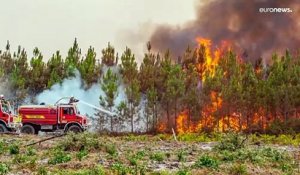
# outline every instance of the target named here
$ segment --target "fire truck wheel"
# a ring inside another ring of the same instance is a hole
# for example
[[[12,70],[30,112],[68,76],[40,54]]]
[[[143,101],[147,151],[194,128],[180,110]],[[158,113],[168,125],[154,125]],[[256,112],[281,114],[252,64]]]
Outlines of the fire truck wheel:
[[[33,126],[29,125],[24,125],[21,129],[21,133],[28,134],[35,134],[35,130]]]
[[[0,133],[7,132],[8,131],[5,125],[1,124],[0,125]]]
[[[67,132],[72,132],[77,133],[82,132],[82,130],[79,126],[75,125],[71,125],[73,126],[68,127]]]

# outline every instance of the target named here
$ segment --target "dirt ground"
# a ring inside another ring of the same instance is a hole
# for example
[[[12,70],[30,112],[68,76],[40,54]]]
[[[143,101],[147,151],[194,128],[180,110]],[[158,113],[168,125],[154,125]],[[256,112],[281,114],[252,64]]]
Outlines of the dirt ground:
[[[53,151],[59,143],[64,146],[70,138],[67,136],[57,138],[33,145],[29,147],[27,145],[53,136],[50,135],[39,136],[31,135],[0,135],[0,139],[8,145],[17,143],[20,150],[20,155],[28,153],[28,149],[31,148],[35,150],[34,159],[34,163],[29,160],[24,160],[16,155],[12,155],[7,152],[0,155],[0,162],[5,163],[9,165],[9,171],[5,174],[42,174],[41,167],[50,174],[81,174],[85,174],[83,170],[91,169],[99,165],[105,170],[105,174],[122,174],[124,168],[125,174],[152,174],[182,174],[232,174],[231,167],[242,162],[236,161],[221,163],[217,169],[208,167],[198,168],[193,168],[200,156],[213,153],[213,147],[218,143],[214,142],[185,142],[172,140],[162,140],[161,138],[153,136],[136,137],[127,137],[121,136],[117,137],[101,136],[93,137],[100,146],[96,148],[92,147],[82,159],[77,158],[81,148],[77,151],[76,145],[65,152],[71,156],[71,161],[54,164],[49,164],[49,160],[53,157]],[[275,164],[269,165],[268,163],[262,164],[248,163],[247,161],[243,163],[246,169],[246,174],[284,174],[283,168],[274,168]],[[273,149],[288,153],[291,157],[295,155],[294,153],[299,152],[299,147],[288,146],[268,145]],[[251,149],[260,149],[267,145],[251,145]],[[293,171],[292,174],[300,174],[296,171]],[[139,168],[139,171],[134,171],[135,168]],[[29,155],[26,159],[30,159]],[[84,143],[89,145],[89,142]]]

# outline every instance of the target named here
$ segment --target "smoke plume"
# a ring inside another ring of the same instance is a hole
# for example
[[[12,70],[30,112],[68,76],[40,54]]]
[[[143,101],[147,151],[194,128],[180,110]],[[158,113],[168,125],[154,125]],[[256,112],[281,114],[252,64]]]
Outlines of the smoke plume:
[[[166,25],[162,25],[157,28],[150,39],[152,45],[155,50],[162,51],[169,49],[176,56],[180,56],[184,52],[188,45],[192,46],[196,44],[195,38],[198,37],[210,38],[214,44],[218,45],[224,40],[229,41],[234,49],[244,55],[245,59],[250,60],[254,60],[260,57],[266,58],[269,57],[272,52],[282,52],[288,49],[294,51],[299,48],[300,40],[300,25],[299,21],[300,13],[300,4],[295,0],[283,1],[275,0],[253,0],[249,1],[233,0],[217,0],[203,1],[197,0],[200,1],[197,7],[196,19],[187,23],[183,26],[177,27]],[[290,8],[291,12],[279,12],[275,13],[267,12],[260,12],[260,8]]]
[[[54,85],[48,90],[46,90],[36,96],[36,101],[39,103],[44,103],[48,105],[52,105],[56,103],[60,99],[63,97],[69,97],[73,96],[81,101],[77,105],[78,108],[81,114],[85,115],[86,113],[90,117],[88,122],[92,122],[92,129],[94,129],[97,124],[95,119],[100,116],[96,116],[94,115],[100,111],[95,108],[105,109],[99,105],[99,99],[100,95],[105,97],[105,95],[101,88],[101,83],[94,83],[90,88],[86,89],[84,88],[84,84],[79,72],[80,71],[76,71],[75,74],[77,76],[73,77],[64,79],[62,83],[58,83]],[[114,101],[115,106],[113,107],[111,112],[117,112],[117,107],[122,101],[126,101],[125,88],[121,81],[118,87],[117,97]],[[145,129],[145,124],[143,120],[139,122],[135,122],[135,129],[140,131]],[[121,131],[130,131],[130,127],[129,124],[125,123],[125,128]],[[112,67],[111,70],[115,73],[119,72],[118,67]],[[104,75],[108,69],[108,68],[104,66],[103,70]],[[109,123],[106,123],[106,128],[110,129],[109,128]],[[141,109],[140,113],[143,113],[144,109]],[[62,102],[68,102],[67,100]],[[84,104],[88,103],[89,105]],[[137,117],[139,116],[134,116]]]

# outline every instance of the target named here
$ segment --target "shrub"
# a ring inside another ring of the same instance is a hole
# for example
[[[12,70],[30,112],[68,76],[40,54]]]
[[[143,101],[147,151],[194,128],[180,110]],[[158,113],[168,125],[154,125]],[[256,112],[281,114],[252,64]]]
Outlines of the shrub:
[[[292,165],[286,163],[282,163],[280,166],[280,168],[283,172],[288,173],[292,173],[293,172],[293,168]]]
[[[44,166],[40,166],[37,171],[37,174],[40,175],[47,175],[48,174],[46,168]]]
[[[233,175],[246,175],[247,173],[247,169],[246,165],[242,164],[237,164],[233,165],[230,169],[230,174]]]
[[[28,156],[32,156],[36,155],[36,150],[33,148],[32,147],[28,147],[26,151],[26,155]]]
[[[79,161],[80,161],[89,154],[88,153],[86,150],[82,150],[78,152],[77,152],[76,156]]]
[[[269,148],[265,148],[261,150],[261,154],[266,157],[270,159],[271,159],[271,161],[277,162],[281,162],[289,159],[288,156],[289,155],[287,155],[283,152],[281,152],[275,149]]]
[[[179,162],[183,162],[186,161],[186,156],[187,154],[185,150],[179,150],[178,154],[177,152],[177,157]]]
[[[119,163],[114,163],[111,168],[112,168],[112,170],[116,171],[118,175],[125,175],[130,172],[130,169],[125,166],[121,163],[117,162]]]
[[[214,138],[209,136],[207,133],[184,133],[186,134],[181,134],[178,136],[178,140],[183,141],[189,141],[187,142],[191,141],[202,142],[207,142],[214,141]]]
[[[0,154],[3,154],[6,150],[7,148],[5,143],[1,140],[0,143]]]
[[[300,119],[298,119],[292,118],[294,119],[289,119],[285,121],[276,120],[271,123],[266,130],[267,133],[269,134],[273,134],[277,135],[282,134],[292,134],[299,133],[300,131]]]
[[[136,154],[136,156],[138,159],[142,159],[146,154],[144,150],[140,150],[142,151],[138,151]]]
[[[13,144],[9,146],[9,152],[11,155],[18,154],[19,154],[19,146],[17,144]]]
[[[219,165],[219,162],[214,158],[207,155],[203,155],[205,156],[202,156],[195,162],[194,166],[197,168],[206,167],[214,169],[217,169]]]
[[[138,159],[134,156],[130,156],[126,159],[128,159],[131,165],[136,166],[137,166],[138,162]]]
[[[115,144],[109,144],[105,146],[106,148],[106,152],[112,156],[113,156],[117,155],[117,151],[116,146]]]
[[[25,163],[28,159],[29,158],[24,155],[18,154],[19,155],[15,155],[12,161],[14,162],[12,163],[22,164],[20,163]]]
[[[246,141],[248,137],[241,134],[235,133],[231,132],[233,133],[230,133],[224,134],[220,141],[214,148],[218,150],[219,150],[223,151],[221,150],[235,151],[245,147],[246,145]]]
[[[165,154],[161,152],[157,152],[155,153],[150,155],[150,159],[161,162],[162,161],[164,160],[165,156]]]
[[[58,150],[54,152],[54,156],[50,159],[49,159],[48,163],[50,164],[54,164],[53,165],[62,163],[69,162],[71,160],[71,156],[60,150]]]
[[[176,175],[190,175],[190,173],[188,169],[186,168],[182,168],[184,169],[179,169],[176,173]]]
[[[8,173],[9,172],[9,168],[7,164],[3,163],[0,163],[0,175],[3,175]]]
[[[105,175],[105,172],[102,166],[97,166],[88,171],[87,175]]]
[[[66,151],[71,151],[69,150],[75,151],[79,151],[84,149],[90,151],[88,150],[96,149],[100,148],[100,144],[95,134],[85,132],[83,133],[76,133],[78,134],[73,133],[69,133],[65,138],[58,142],[57,147],[59,149]]]

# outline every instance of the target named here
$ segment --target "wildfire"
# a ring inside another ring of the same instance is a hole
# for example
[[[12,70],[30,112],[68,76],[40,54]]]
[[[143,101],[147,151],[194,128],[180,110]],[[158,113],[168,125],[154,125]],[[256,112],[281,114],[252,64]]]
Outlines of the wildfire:
[[[240,131],[248,129],[253,125],[259,126],[266,129],[267,125],[264,121],[264,111],[262,108],[259,112],[252,114],[255,116],[251,116],[252,120],[253,121],[249,121],[247,117],[243,116],[242,113],[236,112],[230,113],[226,108],[226,103],[224,103],[221,92],[215,91],[210,91],[210,102],[204,106],[201,111],[199,116],[195,118],[191,115],[189,110],[186,109],[179,113],[179,114],[175,119],[176,126],[176,130],[178,134],[197,132],[204,131],[220,131],[222,132],[230,130]],[[230,43],[225,41],[221,43],[221,46],[214,49],[212,49],[212,44],[211,40],[199,37],[195,39],[197,40],[198,46],[196,50],[197,56],[198,61],[195,66],[199,74],[202,84],[206,83],[205,81],[207,77],[215,77],[216,70],[219,65],[223,55],[228,52],[231,48]],[[166,123],[160,123],[158,127],[158,131],[163,132],[167,131],[169,129]],[[240,56],[236,56],[237,64],[243,64]],[[224,76],[226,76],[228,72],[224,71]]]
[[[176,119],[176,131],[180,134],[190,132],[198,132],[205,129],[210,129],[216,131],[225,131],[231,129],[236,130],[245,129],[246,125],[241,123],[241,115],[236,113],[229,116],[225,116],[217,120],[215,116],[219,109],[221,109],[223,104],[223,100],[218,92],[212,91],[210,95],[211,103],[206,105],[205,109],[202,112],[200,119],[196,122],[191,121],[188,111],[186,110],[180,113]],[[197,54],[203,59],[201,64],[196,65],[199,71],[202,82],[205,83],[205,77],[209,76],[213,77],[215,75],[216,69],[220,61],[222,54],[231,49],[230,43],[225,41],[221,43],[221,47],[212,50],[212,43],[209,39],[197,37],[196,40],[198,44]]]

